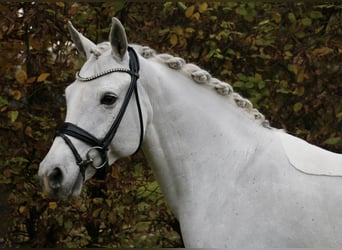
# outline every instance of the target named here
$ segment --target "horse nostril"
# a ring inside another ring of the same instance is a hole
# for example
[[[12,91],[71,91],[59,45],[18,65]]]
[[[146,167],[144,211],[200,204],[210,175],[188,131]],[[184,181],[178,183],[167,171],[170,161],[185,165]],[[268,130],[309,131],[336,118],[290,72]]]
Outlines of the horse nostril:
[[[55,191],[59,189],[61,185],[63,177],[62,171],[57,167],[52,170],[52,171],[48,176],[48,180],[50,188]]]

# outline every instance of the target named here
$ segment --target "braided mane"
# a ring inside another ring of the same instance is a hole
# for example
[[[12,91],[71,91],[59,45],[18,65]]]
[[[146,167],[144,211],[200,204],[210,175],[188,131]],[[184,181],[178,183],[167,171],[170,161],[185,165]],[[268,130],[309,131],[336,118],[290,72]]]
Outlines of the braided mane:
[[[264,115],[259,112],[248,99],[243,98],[240,94],[234,92],[233,87],[229,84],[211,76],[208,72],[191,63],[186,63],[184,59],[167,54],[158,54],[151,48],[146,46],[134,45],[134,47],[140,55],[147,59],[152,58],[156,58],[158,61],[167,65],[171,68],[182,72],[189,77],[195,82],[199,84],[206,84],[214,89],[219,94],[233,99],[236,105],[244,110],[249,114],[251,118],[255,120],[263,126],[267,128],[271,128],[268,120],[266,120]]]
[[[199,84],[205,84],[210,87],[214,89],[218,94],[225,96],[232,99],[236,105],[246,111],[250,118],[254,120],[258,123],[267,128],[271,128],[268,120],[266,120],[264,115],[259,112],[248,99],[244,98],[238,93],[234,92],[233,87],[229,84],[211,76],[208,72],[195,65],[190,63],[186,63],[184,59],[167,54],[157,54],[156,51],[147,46],[143,46],[135,44],[131,46],[142,56],[147,59],[155,59],[159,62],[165,64],[172,69],[177,70],[181,72],[190,78],[195,82]],[[102,52],[110,48],[109,43],[105,42],[97,45],[97,47],[92,49],[90,53],[93,53],[96,58],[100,56]]]

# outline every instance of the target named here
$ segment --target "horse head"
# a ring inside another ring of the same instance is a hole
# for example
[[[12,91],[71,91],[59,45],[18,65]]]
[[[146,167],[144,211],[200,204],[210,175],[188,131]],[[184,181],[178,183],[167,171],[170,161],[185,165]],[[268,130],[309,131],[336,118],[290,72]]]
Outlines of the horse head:
[[[63,197],[80,194],[84,181],[92,177],[98,169],[104,168],[119,158],[133,154],[140,146],[142,142],[146,120],[146,110],[139,100],[137,83],[139,76],[139,59],[134,50],[128,46],[125,30],[119,20],[114,17],[109,36],[109,41],[96,45],[76,30],[69,21],[68,26],[73,41],[80,54],[85,57],[86,61],[76,76],[76,80],[66,88],[65,92],[67,109],[65,122],[57,131],[54,141],[48,153],[40,165],[39,174],[45,192],[51,196]]]

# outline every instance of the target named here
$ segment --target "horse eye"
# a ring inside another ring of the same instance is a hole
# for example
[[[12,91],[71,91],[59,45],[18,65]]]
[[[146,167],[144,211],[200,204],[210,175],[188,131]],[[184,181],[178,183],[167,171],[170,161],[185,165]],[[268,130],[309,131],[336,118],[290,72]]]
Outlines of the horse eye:
[[[105,93],[102,97],[100,102],[102,102],[100,103],[106,105],[110,105],[114,104],[117,99],[117,96],[113,93]]]

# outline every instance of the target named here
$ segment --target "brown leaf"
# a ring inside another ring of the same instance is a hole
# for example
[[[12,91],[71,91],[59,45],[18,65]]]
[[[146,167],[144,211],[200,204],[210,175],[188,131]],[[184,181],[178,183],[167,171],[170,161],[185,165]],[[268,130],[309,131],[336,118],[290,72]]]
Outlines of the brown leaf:
[[[197,20],[198,22],[200,19],[200,14],[201,13],[197,12],[193,14],[192,17],[193,18]]]
[[[315,49],[312,51],[312,55],[317,56],[323,56],[329,54],[333,52],[333,49],[332,49],[328,47],[322,47],[320,48]]]
[[[98,208],[94,210],[92,214],[92,215],[94,218],[98,218],[100,213],[102,209],[103,208]]]
[[[198,11],[201,13],[205,12],[207,10],[208,6],[209,5],[205,2],[201,3],[199,3],[198,6]]]
[[[25,134],[30,137],[33,138],[32,132],[32,128],[29,126],[28,125],[25,129]]]
[[[173,46],[177,45],[178,41],[178,36],[175,34],[170,34],[170,42],[172,46]]]
[[[4,177],[9,178],[11,176],[11,172],[10,169],[5,169],[3,172]]]
[[[24,84],[26,81],[28,77],[27,78],[27,74],[26,71],[22,70],[18,71],[15,75],[16,81],[21,84]]]
[[[20,91],[18,90],[14,90],[10,92],[12,93],[11,94],[15,100],[18,100],[16,101],[20,100],[20,99],[22,95]]]
[[[195,7],[196,6],[192,5],[186,9],[185,14],[186,17],[189,18],[191,17],[194,11]]]
[[[65,6],[64,2],[56,2],[56,5],[59,7],[64,7]]]
[[[57,208],[57,203],[55,202],[49,202],[49,208],[53,210]]]
[[[22,214],[26,211],[26,206],[20,206],[19,209],[19,213]]]
[[[42,73],[42,75],[41,73],[37,79],[37,82],[42,82],[46,80],[50,75],[50,73]]]

